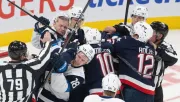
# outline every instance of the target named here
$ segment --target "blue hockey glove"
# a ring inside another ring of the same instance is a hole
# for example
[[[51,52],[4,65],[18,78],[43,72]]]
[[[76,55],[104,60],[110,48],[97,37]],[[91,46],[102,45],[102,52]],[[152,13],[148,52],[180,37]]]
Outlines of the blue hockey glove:
[[[58,54],[57,53],[53,55],[52,58],[51,63],[55,66],[53,67],[56,73],[62,73],[66,71],[68,67],[68,63]]]

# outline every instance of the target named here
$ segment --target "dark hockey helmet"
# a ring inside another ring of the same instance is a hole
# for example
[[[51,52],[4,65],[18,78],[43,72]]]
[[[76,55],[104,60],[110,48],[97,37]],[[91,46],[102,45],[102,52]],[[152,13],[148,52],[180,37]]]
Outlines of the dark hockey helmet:
[[[8,53],[10,58],[14,60],[20,60],[21,56],[27,56],[27,47],[25,43],[20,41],[14,41],[10,43],[8,47]]]
[[[159,21],[155,21],[150,24],[153,29],[154,30],[158,33],[162,34],[163,36],[162,41],[167,35],[169,30],[168,25],[162,22]]]

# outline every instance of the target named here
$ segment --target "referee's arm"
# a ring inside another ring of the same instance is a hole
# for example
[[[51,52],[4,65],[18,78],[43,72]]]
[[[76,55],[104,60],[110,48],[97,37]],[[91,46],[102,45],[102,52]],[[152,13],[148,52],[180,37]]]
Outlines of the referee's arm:
[[[163,59],[165,67],[166,68],[169,66],[171,66],[175,64],[178,60],[177,54],[173,47],[172,46],[172,45],[165,43],[161,44],[162,47],[160,49],[158,48],[157,50],[161,58]],[[163,47],[164,45],[164,49]]]
[[[34,70],[39,70],[40,69],[49,62],[50,58],[50,53],[51,55],[50,49],[51,45],[50,42],[46,42],[45,45],[45,46],[41,51],[38,58],[34,58],[30,60],[25,62],[25,64],[26,64],[32,68]]]

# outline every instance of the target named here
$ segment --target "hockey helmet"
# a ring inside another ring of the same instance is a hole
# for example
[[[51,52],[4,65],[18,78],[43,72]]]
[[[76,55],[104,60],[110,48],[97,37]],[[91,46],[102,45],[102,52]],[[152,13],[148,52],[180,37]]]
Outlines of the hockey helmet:
[[[70,18],[74,17],[75,18],[79,18],[82,13],[81,19],[84,20],[84,14],[82,14],[83,9],[80,7],[73,6],[73,8],[72,6],[68,12]]]
[[[88,44],[84,44],[80,46],[79,47],[78,52],[82,52],[87,56],[88,60],[87,64],[93,59],[95,54],[95,50],[91,47],[92,46]]]
[[[20,41],[14,41],[10,43],[8,47],[8,53],[10,58],[14,60],[20,60],[21,56],[27,56],[27,47],[25,43]]]
[[[115,93],[119,90],[121,85],[122,85],[118,77],[118,76],[113,73],[110,73],[106,75],[102,80],[102,89],[105,90],[113,92],[115,92]]]
[[[148,9],[146,7],[142,6],[136,6],[133,10],[131,16],[135,15],[139,16],[144,17],[144,19],[148,18]]]
[[[60,17],[64,17],[63,18],[69,21],[69,17],[70,18],[68,14],[65,12],[58,12],[53,18],[53,22],[58,21],[56,20]]]
[[[101,42],[101,34],[98,29],[89,29],[88,31],[84,32],[85,34],[85,39],[87,44],[100,44]]]
[[[145,43],[153,36],[153,30],[151,26],[147,23],[143,21],[141,21],[137,22],[134,26],[134,34],[136,34],[140,37],[136,40],[138,40]]]
[[[155,21],[150,24],[150,25],[153,29],[155,31],[158,33],[162,34],[163,36],[162,40],[166,37],[169,31],[168,25],[162,22],[158,21]]]

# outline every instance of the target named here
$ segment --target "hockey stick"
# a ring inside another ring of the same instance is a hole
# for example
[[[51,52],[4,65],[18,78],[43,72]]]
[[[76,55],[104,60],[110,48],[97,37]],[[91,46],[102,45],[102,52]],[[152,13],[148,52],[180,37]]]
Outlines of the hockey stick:
[[[128,15],[129,7],[131,0],[127,0],[126,9],[125,14],[124,25],[128,24],[127,23],[127,21]]]
[[[61,54],[64,50],[69,42],[73,34],[75,34],[75,30],[71,30],[73,31],[71,32],[69,37],[67,38],[66,39],[64,44],[62,48],[62,50],[61,48],[59,54]],[[44,81],[42,86],[40,88],[38,92],[40,94],[44,86],[49,79],[51,74],[54,70],[54,69],[53,67],[47,75]],[[78,24],[82,16],[86,10],[90,1],[91,0],[88,0],[88,1],[85,6],[80,16],[79,17],[77,22],[75,23],[74,28],[76,28],[77,24]]]
[[[62,35],[60,34],[56,31],[50,27],[50,26],[39,20],[39,17],[38,17],[32,13],[24,7],[22,7],[22,8],[17,5],[13,2],[9,0],[6,0],[16,7],[24,12],[28,15],[35,19],[35,20],[39,22],[51,30],[57,34]]]
[[[91,0],[88,0],[82,12],[79,17],[77,22],[75,24],[73,28],[75,29],[77,25],[82,17],[87,8],[89,3]],[[61,53],[62,53],[65,47],[66,47],[70,40],[73,34],[75,34],[75,30],[72,30],[71,34],[70,35],[66,40],[63,47],[62,48],[60,52]]]

